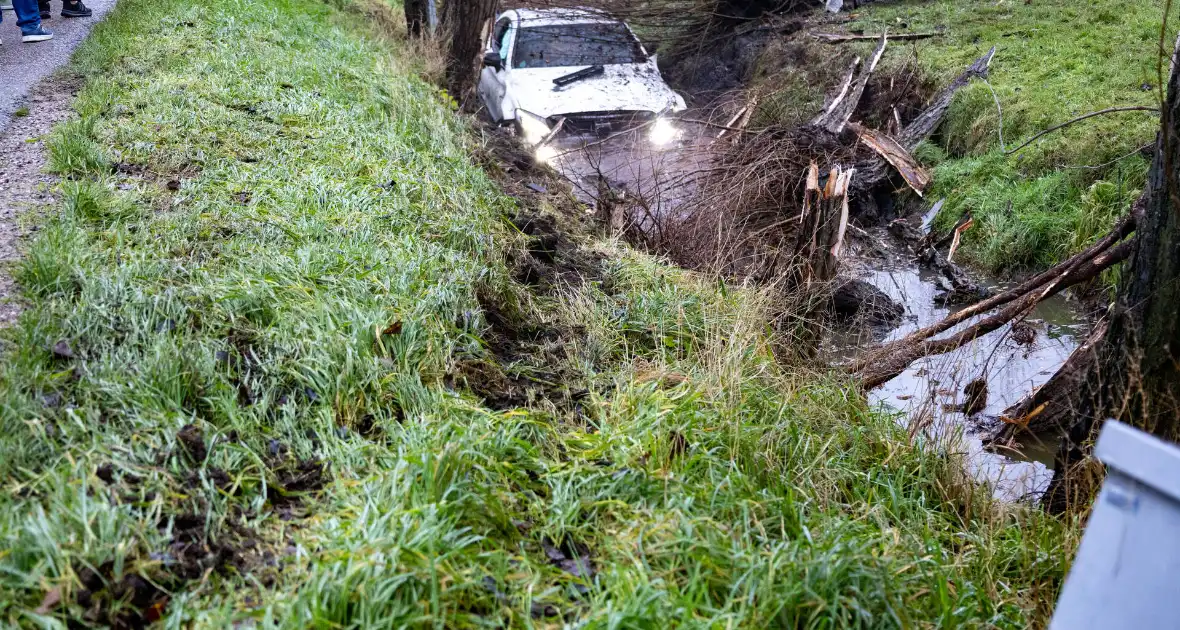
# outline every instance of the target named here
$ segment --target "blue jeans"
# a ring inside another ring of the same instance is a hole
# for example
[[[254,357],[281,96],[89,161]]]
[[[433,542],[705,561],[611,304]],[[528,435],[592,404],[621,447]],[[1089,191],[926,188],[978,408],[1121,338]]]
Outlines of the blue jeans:
[[[39,8],[37,0],[12,0],[12,2],[17,19],[17,26],[21,29],[22,33],[26,33],[37,30],[40,26],[41,22]],[[2,22],[3,11],[0,11],[0,22]]]

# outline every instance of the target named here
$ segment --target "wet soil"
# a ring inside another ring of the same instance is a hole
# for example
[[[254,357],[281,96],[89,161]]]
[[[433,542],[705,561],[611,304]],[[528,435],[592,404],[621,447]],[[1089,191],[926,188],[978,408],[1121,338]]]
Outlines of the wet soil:
[[[316,497],[332,479],[328,465],[316,459],[296,459],[282,442],[272,439],[262,459],[267,469],[266,497],[269,507],[262,515],[249,512],[253,492],[235,484],[239,473],[204,464],[218,444],[236,441],[236,436],[211,441],[197,424],[188,424],[176,432],[177,449],[157,454],[157,468],[162,470],[169,460],[180,465],[181,472],[168,483],[178,500],[167,503],[155,526],[168,540],[161,548],[132,550],[119,567],[111,561],[97,567],[79,564],[73,567],[80,586],[69,598],[81,627],[101,626],[122,629],[144,629],[164,617],[172,593],[191,591],[194,583],[207,580],[210,574],[245,575],[265,587],[279,577],[289,543],[287,539],[277,540],[266,524],[271,517],[291,522],[313,512]],[[133,508],[157,502],[156,493],[142,490],[143,478],[114,463],[106,463],[94,470],[112,499]],[[235,497],[224,514],[211,508],[212,497],[206,494],[206,480],[215,492]],[[46,612],[64,604],[59,593],[57,598],[47,597]]]
[[[483,352],[458,357],[444,380],[449,388],[470,391],[493,410],[503,411],[523,407],[542,409],[575,422],[583,419],[582,401],[589,396],[583,377],[571,367],[569,353],[586,335],[586,331],[565,322],[560,313],[551,312],[556,303],[546,298],[562,290],[603,280],[603,256],[582,245],[596,231],[593,219],[570,192],[569,184],[539,162],[511,135],[485,121],[482,125],[485,151],[477,155],[505,192],[516,201],[517,209],[503,217],[504,223],[522,238],[508,253],[508,266],[516,286],[505,289],[481,288],[476,292],[484,322],[479,334],[484,342]],[[530,293],[535,297],[526,300],[518,291]]]

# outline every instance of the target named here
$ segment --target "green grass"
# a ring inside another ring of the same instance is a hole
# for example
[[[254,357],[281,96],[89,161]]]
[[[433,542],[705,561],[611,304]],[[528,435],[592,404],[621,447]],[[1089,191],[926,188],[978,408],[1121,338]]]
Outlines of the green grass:
[[[158,627],[227,628],[231,622],[288,628],[579,626],[596,627],[1023,627],[1045,622],[1076,541],[1077,529],[1021,507],[990,504],[985,490],[964,482],[956,459],[910,443],[891,417],[870,413],[859,394],[837,378],[777,363],[765,327],[768,297],[719,285],[608,242],[584,243],[606,255],[601,280],[545,296],[514,283],[504,260],[523,240],[503,219],[517,205],[470,159],[475,137],[394,40],[377,37],[351,12],[309,0],[122,0],[75,56],[74,68],[87,78],[75,105],[79,120],[58,126],[51,139],[51,167],[64,177],[59,204],[17,270],[29,306],[7,338],[0,387],[0,625],[49,628],[157,619]],[[525,357],[500,369],[518,375],[557,369],[588,391],[575,407],[548,401],[496,412],[449,378],[469,356],[493,360],[479,294],[495,295],[516,318],[568,334],[545,351],[559,367]],[[595,575],[576,576],[550,561],[547,540],[585,552]]]
[[[1088,112],[1121,105],[1156,105],[1160,97],[1158,69],[1162,4],[1151,0],[1097,0],[1087,3],[1059,0],[972,2],[961,0],[909,0],[868,5],[854,12],[855,18],[840,28],[913,32],[942,31],[943,36],[912,42],[895,42],[882,61],[882,72],[913,62],[938,87],[946,83],[995,44],[997,49],[987,85],[977,81],[959,92],[942,128],[925,154],[936,167],[929,199],[947,198],[941,221],[948,226],[968,209],[976,216],[977,226],[966,234],[964,253],[974,262],[996,272],[1052,265],[1104,230],[1114,216],[1125,211],[1143,183],[1148,161],[1138,155],[1117,160],[1154,140],[1159,117],[1145,112],[1117,113],[1088,120],[1044,137],[1013,156],[1002,156],[996,98],[1001,102],[1004,144],[1013,149],[1038,132]],[[822,89],[799,85],[803,72],[769,73],[764,80],[787,86],[768,101],[766,118],[798,122],[796,111],[813,112],[822,101]],[[836,85],[844,64],[808,68],[812,83]],[[841,49],[869,53],[871,42]],[[1176,34],[1175,18],[1164,43],[1169,47]],[[833,46],[808,45],[813,55]]]

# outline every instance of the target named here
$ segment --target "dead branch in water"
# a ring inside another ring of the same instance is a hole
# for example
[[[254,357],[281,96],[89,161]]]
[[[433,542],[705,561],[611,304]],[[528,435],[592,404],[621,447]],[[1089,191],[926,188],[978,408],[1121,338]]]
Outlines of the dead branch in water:
[[[981,301],[951,314],[942,320],[912,333],[901,339],[869,352],[856,360],[849,367],[849,372],[860,373],[867,371],[873,364],[881,362],[904,347],[917,345],[969,319],[1029,295],[1056,280],[1061,281],[1090,261],[1093,261],[1134,230],[1136,211],[1120,220],[1108,234],[1085,250],[1013,288]]]
[[[929,339],[934,333],[929,330],[940,327],[949,328],[945,320],[897,341],[885,345],[859,359],[848,370],[860,378],[865,389],[871,389],[880,385],[898,375],[919,358],[953,351],[1003,326],[1015,318],[1031,310],[1036,304],[1070,286],[1092,279],[1106,269],[1128,258],[1133,251],[1136,240],[1130,239],[1072,265],[1059,265],[1052,270],[1057,276],[1056,280],[1026,292],[1013,299],[1005,308],[949,337],[940,339]],[[976,313],[987,312],[977,308]],[[979,304],[996,300],[992,298]]]
[[[1018,402],[1005,409],[1000,418],[1003,424],[995,434],[984,439],[985,443],[998,444],[1008,444],[1020,433],[1040,433],[1051,430],[1064,430],[1069,424],[1075,411],[1072,403],[1078,387],[1096,361],[1095,348],[1108,329],[1108,320],[1103,319],[1091,332],[1086,339],[1070,356],[1049,380]]]

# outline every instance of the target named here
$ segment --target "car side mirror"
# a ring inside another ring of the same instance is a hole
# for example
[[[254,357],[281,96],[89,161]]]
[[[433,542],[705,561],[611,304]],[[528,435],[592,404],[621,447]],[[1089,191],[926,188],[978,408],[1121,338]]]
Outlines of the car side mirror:
[[[484,55],[483,62],[483,66],[492,67],[498,70],[503,69],[503,61],[501,55],[497,52],[489,52]]]

